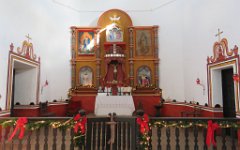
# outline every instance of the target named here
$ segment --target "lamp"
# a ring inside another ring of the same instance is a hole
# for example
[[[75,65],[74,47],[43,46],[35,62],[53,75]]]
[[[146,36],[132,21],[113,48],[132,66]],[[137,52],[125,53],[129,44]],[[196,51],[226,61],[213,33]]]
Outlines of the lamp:
[[[203,90],[203,95],[205,95],[205,85],[201,83],[200,79],[198,77],[196,80],[196,84],[202,86]]]

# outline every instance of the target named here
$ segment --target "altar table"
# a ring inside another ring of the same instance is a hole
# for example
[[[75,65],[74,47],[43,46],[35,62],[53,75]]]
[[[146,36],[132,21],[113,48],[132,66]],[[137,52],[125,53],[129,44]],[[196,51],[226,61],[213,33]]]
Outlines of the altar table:
[[[114,113],[114,112],[118,115],[129,115],[131,116],[135,109],[135,108],[132,96],[108,96],[98,95],[97,97],[96,95],[95,110],[95,115],[100,116],[104,115],[108,115],[110,113]]]

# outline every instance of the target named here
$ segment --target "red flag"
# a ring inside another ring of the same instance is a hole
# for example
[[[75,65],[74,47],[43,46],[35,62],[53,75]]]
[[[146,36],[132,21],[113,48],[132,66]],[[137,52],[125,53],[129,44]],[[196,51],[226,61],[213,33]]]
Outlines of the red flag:
[[[43,88],[48,86],[48,84],[49,84],[47,80],[46,80],[44,84],[43,86],[42,84],[41,91],[41,95],[43,91]]]
[[[48,86],[48,81],[46,79],[44,86],[44,87]]]

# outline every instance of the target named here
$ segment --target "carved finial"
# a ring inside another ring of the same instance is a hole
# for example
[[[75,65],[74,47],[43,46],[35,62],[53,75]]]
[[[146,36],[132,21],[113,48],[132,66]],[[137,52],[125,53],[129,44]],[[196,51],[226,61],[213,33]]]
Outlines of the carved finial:
[[[14,46],[12,42],[10,45],[10,51],[12,52],[14,48]]]
[[[26,35],[27,40],[28,38],[28,44],[30,39],[31,41],[31,37],[28,35],[30,34]]]
[[[220,35],[224,32],[219,30],[221,29],[218,29],[218,33],[214,36],[218,37],[218,41],[220,44],[221,39]]]

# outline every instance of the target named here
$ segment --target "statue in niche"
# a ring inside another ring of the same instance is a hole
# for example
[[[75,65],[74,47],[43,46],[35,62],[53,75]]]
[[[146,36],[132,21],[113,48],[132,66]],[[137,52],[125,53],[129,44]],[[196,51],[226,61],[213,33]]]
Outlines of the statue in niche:
[[[150,84],[148,77],[144,74],[142,74],[141,77],[141,85],[142,87],[146,87],[149,86],[149,82]]]
[[[117,65],[115,64],[112,66],[114,67],[113,72],[114,76],[113,74],[114,80],[115,81],[117,81]]]
[[[138,85],[142,87],[146,87],[150,86],[151,82],[151,74],[150,70],[147,66],[143,66],[139,68],[137,72],[138,78]]]
[[[107,72],[104,80],[106,81],[104,82],[111,85],[112,84],[122,84],[123,82],[124,76],[124,72],[122,66],[122,64],[116,61],[113,61],[109,63],[107,68]]]
[[[90,67],[84,67],[80,69],[80,84],[83,86],[92,86],[92,71]]]

